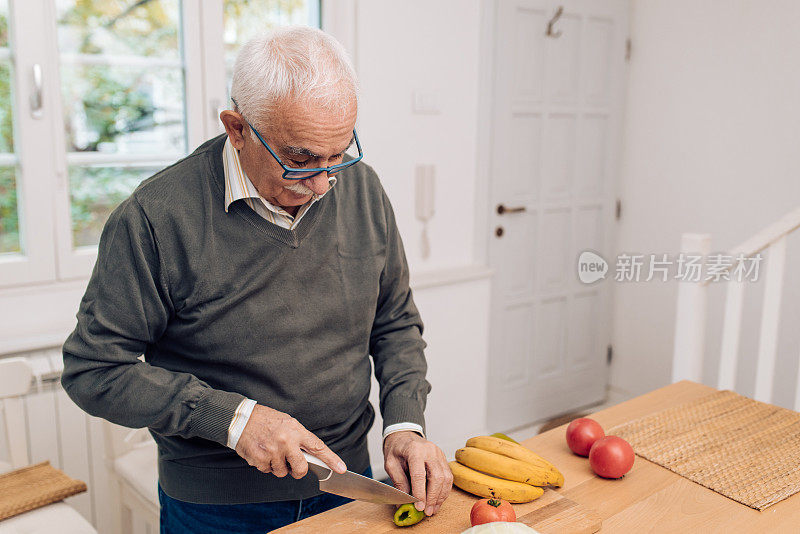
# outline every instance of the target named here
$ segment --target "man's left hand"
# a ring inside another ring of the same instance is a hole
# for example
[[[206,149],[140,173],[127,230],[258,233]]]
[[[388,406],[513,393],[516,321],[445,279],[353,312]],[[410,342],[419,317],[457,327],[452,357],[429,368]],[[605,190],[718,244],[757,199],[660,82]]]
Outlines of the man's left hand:
[[[424,510],[426,515],[430,516],[437,513],[452,488],[453,477],[444,453],[434,444],[413,431],[400,431],[388,435],[384,440],[383,447],[386,471],[396,487],[420,500],[414,504],[417,510]]]

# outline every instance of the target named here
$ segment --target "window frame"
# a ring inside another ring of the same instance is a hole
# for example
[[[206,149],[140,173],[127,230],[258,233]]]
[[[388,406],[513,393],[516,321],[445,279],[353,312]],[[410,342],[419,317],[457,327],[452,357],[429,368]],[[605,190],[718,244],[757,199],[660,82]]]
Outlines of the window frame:
[[[53,245],[55,237],[52,209],[52,192],[54,185],[50,171],[52,162],[47,140],[51,133],[51,110],[46,101],[49,91],[46,85],[47,53],[51,36],[46,31],[44,36],[36,32],[19,31],[27,21],[43,20],[46,15],[44,2],[40,0],[27,1],[9,0],[8,10],[10,62],[12,67],[11,83],[14,131],[14,151],[16,156],[17,204],[22,254],[4,255],[0,258],[0,287],[43,282],[54,279],[56,275],[55,251]],[[33,69],[36,64],[41,66],[43,73],[42,94],[44,98],[41,115],[35,118],[31,114],[30,96],[33,89]]]

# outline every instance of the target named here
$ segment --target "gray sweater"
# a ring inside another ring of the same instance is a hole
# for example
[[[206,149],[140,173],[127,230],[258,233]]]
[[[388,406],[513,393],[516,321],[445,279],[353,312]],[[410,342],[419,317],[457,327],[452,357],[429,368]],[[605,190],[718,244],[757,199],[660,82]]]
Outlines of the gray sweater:
[[[341,456],[351,470],[363,471],[369,464],[365,437],[375,417],[369,401],[371,354],[380,388],[380,405],[384,426],[406,421],[424,425],[423,413],[428,392],[421,321],[409,288],[408,269],[392,208],[373,169],[361,162],[340,173],[337,186],[312,206],[293,231],[268,222],[240,201],[224,212],[223,135],[205,143],[189,156],[145,181],[111,214],[100,239],[97,261],[77,315],[77,326],[63,346],[64,368],[61,382],[69,396],[86,412],[127,427],[148,427],[158,445],[159,480],[164,491],[174,498],[194,503],[229,504],[306,498],[319,493],[313,474],[299,480],[261,473],[226,446],[228,429],[237,406],[246,397],[293,416]]]

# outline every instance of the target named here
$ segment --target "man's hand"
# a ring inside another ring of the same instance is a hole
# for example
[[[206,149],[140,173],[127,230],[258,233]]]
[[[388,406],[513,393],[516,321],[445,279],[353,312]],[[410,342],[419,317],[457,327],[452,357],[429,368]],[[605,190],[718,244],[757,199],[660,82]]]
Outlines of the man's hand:
[[[414,505],[419,511],[425,510],[425,514],[429,516],[436,514],[452,488],[453,477],[444,453],[434,444],[412,431],[401,431],[390,434],[385,438],[383,446],[386,470],[397,488],[420,500]],[[410,484],[406,473],[410,474]]]
[[[304,477],[308,471],[308,464],[302,454],[302,449],[323,461],[336,472],[343,473],[347,470],[344,462],[315,435],[309,431],[295,419],[287,414],[261,405],[256,404],[236,446],[236,452],[252,466],[265,473],[272,473],[279,478],[291,474],[296,480]]]

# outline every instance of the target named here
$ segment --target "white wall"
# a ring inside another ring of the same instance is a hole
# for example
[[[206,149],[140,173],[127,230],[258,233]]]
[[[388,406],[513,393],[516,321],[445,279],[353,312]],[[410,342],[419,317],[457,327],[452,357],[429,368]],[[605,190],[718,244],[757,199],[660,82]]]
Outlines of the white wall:
[[[633,253],[678,253],[682,231],[711,232],[713,252],[734,246],[800,203],[800,68],[800,34],[797,30],[800,3],[790,0],[752,1],[709,0],[635,0],[631,19],[632,43],[621,186],[623,214],[619,227],[618,250]],[[636,395],[670,382],[676,290],[675,283],[615,283],[614,341],[615,353],[611,375],[612,385]],[[800,310],[800,284],[791,278],[800,268],[800,237],[790,239],[774,402],[789,406],[793,397],[800,338],[796,325]],[[751,310],[744,315],[745,334],[740,353],[740,377],[736,390],[751,395],[758,324],[757,315]],[[709,312],[714,321],[708,335],[719,336],[722,294],[714,287]],[[718,358],[719,342],[709,342],[706,378],[710,380]],[[760,287],[748,288],[746,306],[759,306]]]
[[[473,233],[478,94],[479,21],[478,1],[371,0],[357,2],[357,49],[355,54],[362,90],[358,122],[366,159],[378,172],[393,203],[411,266],[416,270],[427,270],[471,264],[473,260]],[[433,164],[436,168],[435,216],[429,225],[431,256],[425,261],[420,254],[421,223],[414,218],[414,169],[416,164]],[[430,93],[438,103],[439,112],[435,114],[413,114],[412,108],[414,90]]]

